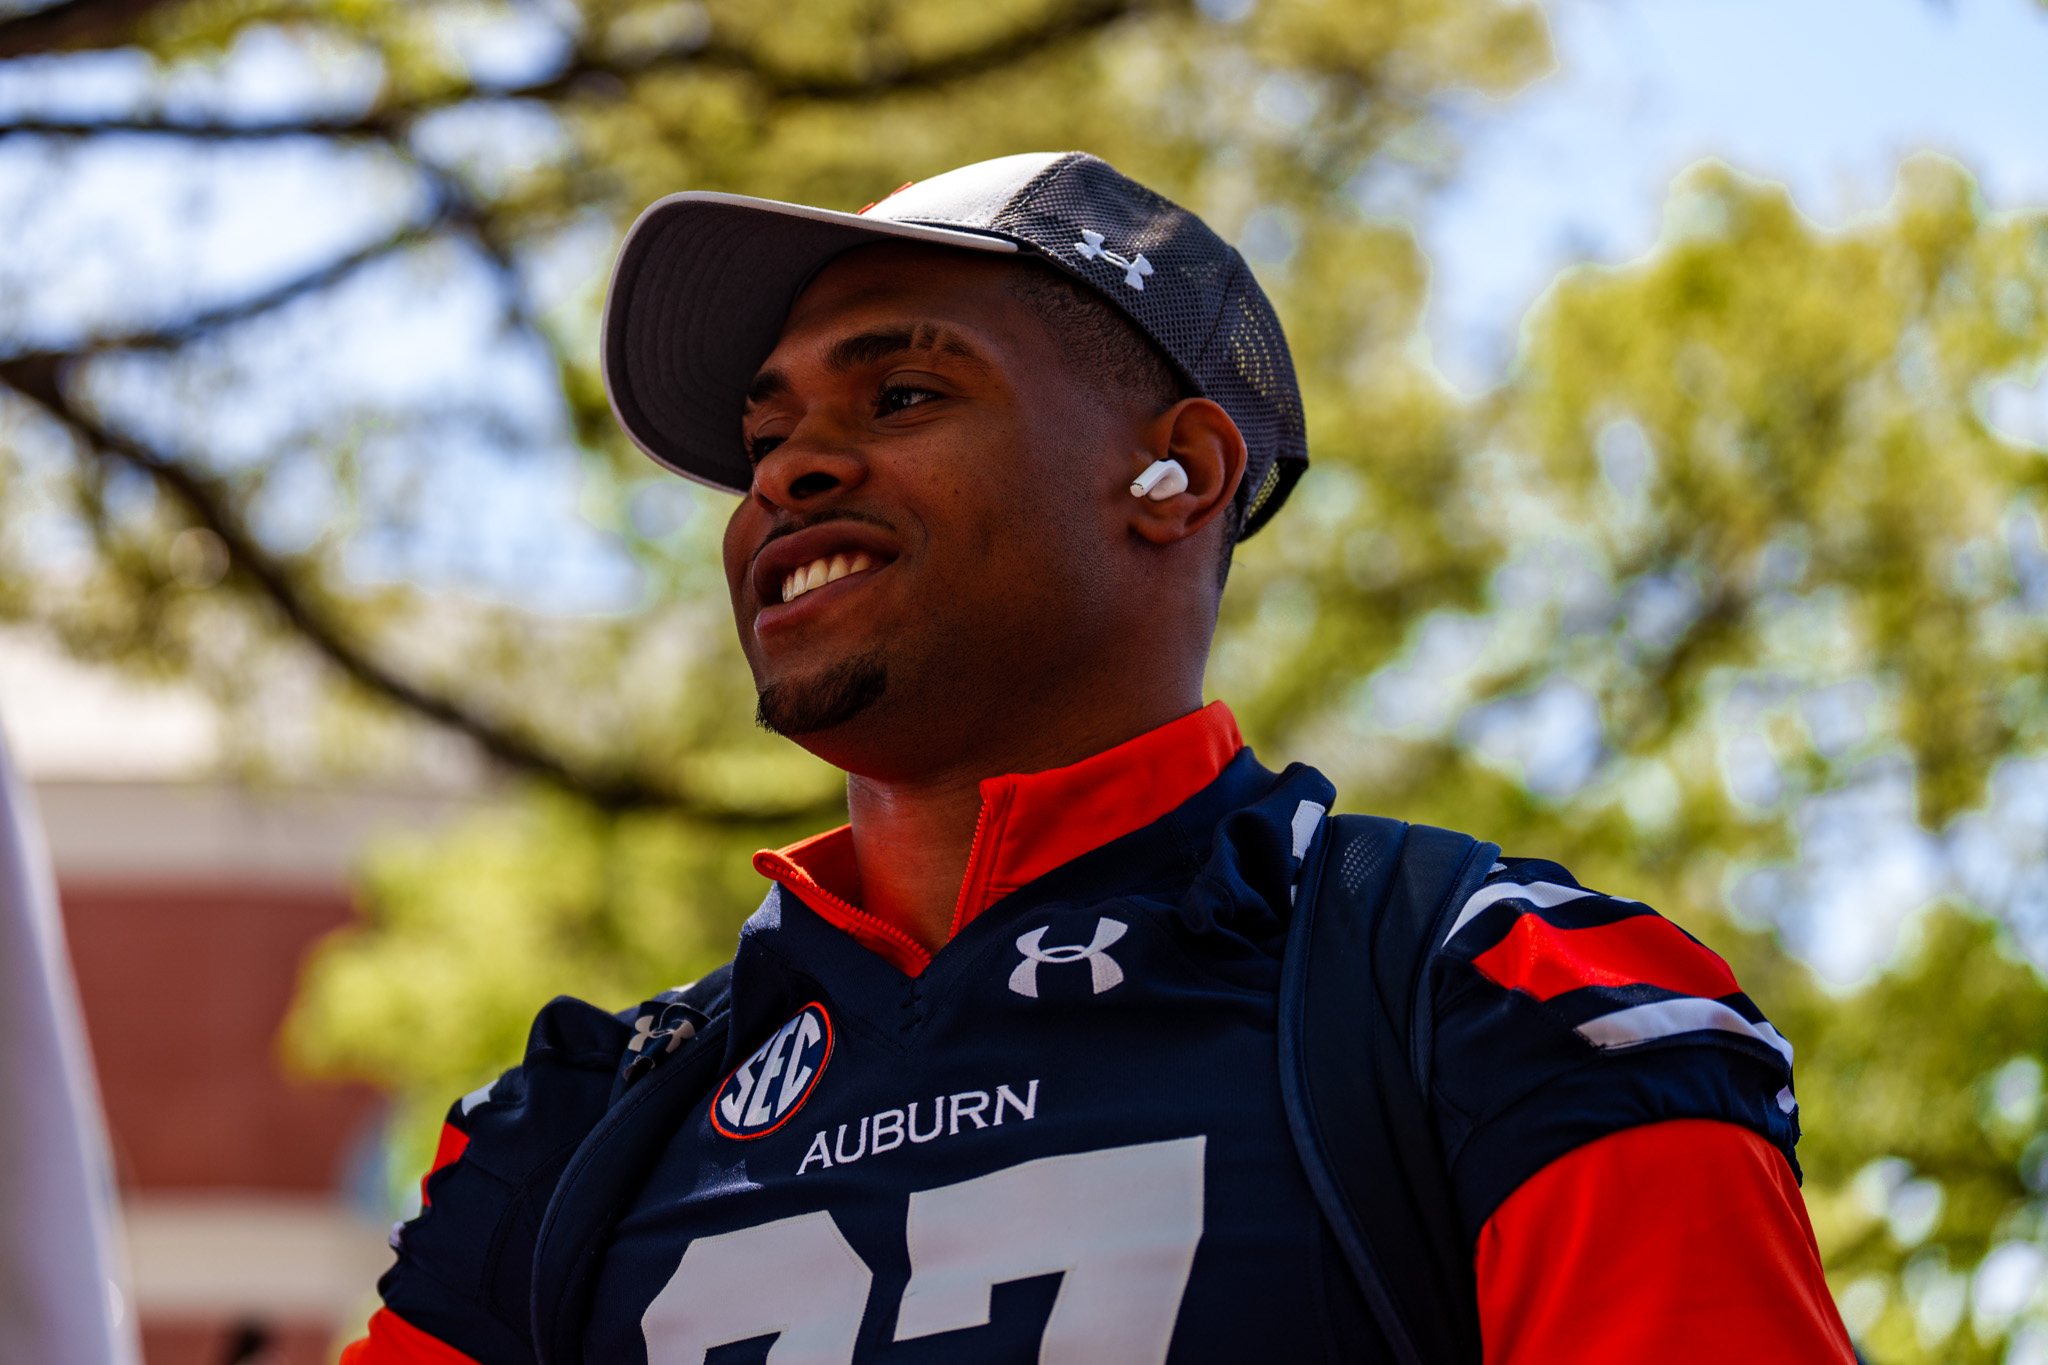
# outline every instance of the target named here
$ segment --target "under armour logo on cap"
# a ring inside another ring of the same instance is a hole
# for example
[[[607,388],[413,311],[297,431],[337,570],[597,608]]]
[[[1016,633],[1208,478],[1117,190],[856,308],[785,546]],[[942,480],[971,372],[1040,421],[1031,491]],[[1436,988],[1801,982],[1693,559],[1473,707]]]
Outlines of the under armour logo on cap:
[[[1098,919],[1091,942],[1087,946],[1069,945],[1047,949],[1040,946],[1049,926],[1042,926],[1021,935],[1015,945],[1025,958],[1012,972],[1008,984],[1009,990],[1029,998],[1038,998],[1038,967],[1042,964],[1067,964],[1086,960],[1090,966],[1092,994],[1101,994],[1125,980],[1121,966],[1105,951],[1127,933],[1128,927],[1124,922],[1104,917]]]
[[[1075,251],[1085,259],[1101,259],[1125,270],[1124,283],[1132,289],[1143,291],[1143,279],[1154,274],[1154,268],[1141,252],[1133,258],[1127,258],[1104,247],[1105,238],[1101,233],[1083,229],[1082,240],[1074,244]]]

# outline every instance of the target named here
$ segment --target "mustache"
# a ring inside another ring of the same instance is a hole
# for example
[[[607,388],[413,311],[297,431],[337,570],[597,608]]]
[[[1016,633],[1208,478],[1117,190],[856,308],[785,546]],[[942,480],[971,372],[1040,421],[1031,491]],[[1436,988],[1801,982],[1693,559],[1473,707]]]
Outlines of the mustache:
[[[839,522],[850,522],[872,526],[894,535],[897,529],[884,518],[852,509],[827,509],[809,517],[794,518],[772,528],[748,558],[749,570],[760,554],[780,539],[818,526]]]

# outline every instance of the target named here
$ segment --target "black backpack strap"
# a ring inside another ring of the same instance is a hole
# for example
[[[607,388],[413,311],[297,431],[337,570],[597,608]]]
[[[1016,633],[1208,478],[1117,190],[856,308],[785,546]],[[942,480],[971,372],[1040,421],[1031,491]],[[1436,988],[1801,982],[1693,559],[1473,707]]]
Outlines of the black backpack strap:
[[[1280,1046],[1283,1102],[1307,1177],[1387,1343],[1401,1365],[1480,1362],[1482,1353],[1471,1259],[1427,1102],[1431,1002],[1422,977],[1436,937],[1485,877],[1499,850],[1460,834],[1378,817],[1341,816],[1330,819],[1306,856],[1288,941],[1281,993]]]
[[[539,1365],[582,1365],[584,1332],[599,1262],[615,1228],[662,1153],[691,1111],[719,1082],[731,1017],[724,1005],[729,963],[689,989],[664,995],[656,1003],[687,1007],[693,1017],[680,1028],[665,1021],[621,1061],[621,1085],[610,1108],[573,1153],[557,1184],[541,1224],[532,1266],[531,1315],[534,1349]]]
[[[1500,855],[1499,847],[1458,832],[1415,824],[1410,827],[1395,882],[1380,914],[1374,970],[1383,999],[1406,1004],[1391,1015],[1397,1029],[1406,1034],[1408,1065],[1419,1095],[1429,1094],[1434,1040],[1434,1003],[1424,977],[1433,953],[1448,935],[1456,915],[1485,882]],[[1368,817],[1338,816],[1331,821],[1333,831]],[[1352,898],[1346,913],[1363,913],[1365,909]]]

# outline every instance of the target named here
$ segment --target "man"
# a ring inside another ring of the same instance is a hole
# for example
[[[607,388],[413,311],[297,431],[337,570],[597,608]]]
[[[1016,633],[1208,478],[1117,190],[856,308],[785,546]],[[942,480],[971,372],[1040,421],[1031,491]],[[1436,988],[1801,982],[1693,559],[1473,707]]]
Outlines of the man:
[[[542,1012],[524,1065],[458,1104],[356,1365],[476,1362],[1153,1362],[1422,1360],[1403,1317],[1438,1315],[1468,1344],[1432,1356],[1497,1361],[1849,1361],[1797,1190],[1789,1051],[1710,952],[1641,906],[1589,893],[1549,862],[1485,861],[1407,969],[1424,989],[1427,1150],[1340,1172],[1364,1198],[1341,1203],[1305,1155],[1327,1140],[1290,1107],[1282,1057],[1304,1031],[1283,1003],[1310,904],[1381,875],[1347,852],[1329,877],[1331,784],[1313,769],[1263,770],[1200,686],[1231,548],[1276,514],[1308,458],[1290,358],[1270,308],[1242,261],[1203,224],[1089,156],[1009,156],[933,178],[855,216],[711,194],[678,195],[648,210],[623,247],[606,313],[605,370],[616,413],[637,444],[675,471],[741,494],[724,545],[738,632],[758,685],[760,720],[847,771],[851,825],[756,859],[773,884],[728,970],[617,1018],[566,1000]],[[1432,1178],[1446,1193],[1408,1239],[1357,1253],[1357,1228],[1379,1205],[1426,1204]],[[1442,1243],[1454,1262],[1424,1306],[1389,1295]]]

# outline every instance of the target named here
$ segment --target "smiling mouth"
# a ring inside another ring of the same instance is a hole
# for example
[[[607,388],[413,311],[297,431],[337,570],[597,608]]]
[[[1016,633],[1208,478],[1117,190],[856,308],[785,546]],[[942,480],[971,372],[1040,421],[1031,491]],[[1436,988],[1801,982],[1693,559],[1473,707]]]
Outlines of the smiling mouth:
[[[853,574],[861,573],[874,567],[874,559],[865,550],[849,554],[842,553],[815,559],[784,576],[781,588],[781,601],[786,604],[810,591]]]

